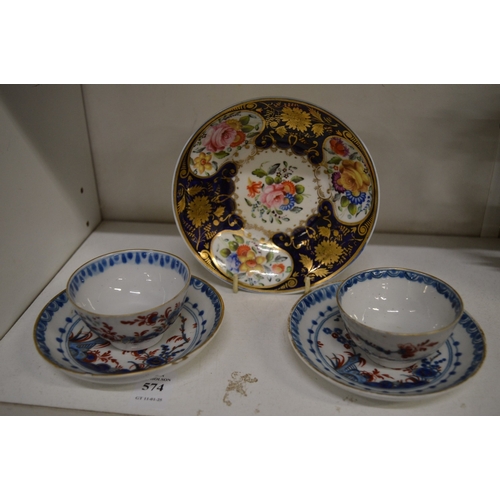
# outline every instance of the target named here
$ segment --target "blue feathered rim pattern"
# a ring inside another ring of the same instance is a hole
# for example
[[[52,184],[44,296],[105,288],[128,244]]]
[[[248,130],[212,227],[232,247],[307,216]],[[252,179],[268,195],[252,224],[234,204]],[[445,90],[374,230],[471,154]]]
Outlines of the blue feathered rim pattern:
[[[450,301],[453,309],[458,313],[463,307],[462,301],[456,292],[447,284],[429,275],[414,271],[399,269],[378,269],[374,270],[370,270],[359,273],[349,278],[343,283],[338,295],[341,297],[355,284],[374,279],[393,278],[398,278],[405,279],[412,282],[424,283],[426,285],[431,286],[440,294]]]
[[[334,312],[338,312],[338,308],[336,300],[336,294],[341,283],[333,283],[317,289],[304,296],[296,305],[292,311],[290,318],[290,330],[294,343],[296,347],[307,360],[308,356],[300,339],[299,326],[303,316],[309,308],[326,300],[330,301],[330,304],[323,308],[319,313],[320,317],[323,317]],[[315,324],[313,320],[313,326],[317,326]]]
[[[186,264],[181,260],[175,256],[154,251],[146,250],[138,251],[127,251],[110,254],[103,257],[90,263],[74,274],[69,285],[69,291],[73,296],[78,290],[80,284],[84,282],[88,278],[104,272],[107,269],[116,265],[134,263],[138,265],[144,263],[172,269],[182,276],[183,280],[187,280],[189,275],[189,270]]]

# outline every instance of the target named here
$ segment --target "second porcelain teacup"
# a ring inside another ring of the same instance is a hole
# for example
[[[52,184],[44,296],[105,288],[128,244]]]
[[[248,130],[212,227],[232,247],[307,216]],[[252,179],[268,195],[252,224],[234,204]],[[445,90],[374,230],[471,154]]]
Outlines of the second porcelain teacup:
[[[423,358],[433,356],[448,338],[465,311],[461,298],[455,290],[442,280],[422,272],[408,269],[388,268],[380,268],[359,272],[346,279],[337,290],[337,300],[340,312],[348,333],[360,349],[378,364],[392,368],[404,368]]]
[[[90,330],[121,350],[141,350],[150,347],[160,341],[163,333],[175,322],[183,305],[190,282],[191,274],[188,265],[180,258],[172,254],[161,251],[142,249],[132,249],[119,251],[100,256],[86,263],[74,272],[68,282],[66,292],[76,311]]]

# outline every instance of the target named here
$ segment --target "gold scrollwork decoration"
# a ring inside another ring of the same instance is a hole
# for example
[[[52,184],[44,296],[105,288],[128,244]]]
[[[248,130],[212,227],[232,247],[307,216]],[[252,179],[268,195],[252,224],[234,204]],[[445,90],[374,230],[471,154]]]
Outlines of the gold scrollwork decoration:
[[[279,288],[279,289],[284,290],[294,288],[297,286],[298,282],[299,281],[295,278],[290,278],[282,284]]]
[[[278,241],[285,247],[289,247],[291,246],[295,249],[308,248],[310,240],[316,239],[316,230],[309,226],[301,226],[300,228],[301,232],[296,232],[296,234],[292,236],[282,233],[277,236]]]
[[[181,179],[185,179],[187,178],[189,174],[189,170],[187,166],[187,163],[184,161],[182,164],[182,165],[179,172],[179,176]]]
[[[270,132],[269,134],[263,135],[260,137],[260,141],[261,145],[264,149],[273,145],[276,143],[276,140]]]
[[[313,157],[320,157],[320,153],[318,152],[318,148],[319,144],[318,141],[314,140],[315,141],[311,141],[312,145],[309,149],[305,150],[305,152],[310,158]]]
[[[369,219],[359,226],[358,227],[358,234],[361,236],[365,236],[369,231],[372,225],[372,219]]]
[[[292,147],[296,145],[298,141],[298,138],[296,134],[290,134],[288,137],[288,142]]]
[[[199,252],[199,255],[203,260],[207,266],[213,270],[216,270],[215,266],[213,264],[211,256],[209,251],[207,250],[203,250]]]
[[[360,150],[364,151],[364,148],[362,144],[359,140],[352,132],[348,130],[344,130],[342,136],[347,139],[357,146]]]

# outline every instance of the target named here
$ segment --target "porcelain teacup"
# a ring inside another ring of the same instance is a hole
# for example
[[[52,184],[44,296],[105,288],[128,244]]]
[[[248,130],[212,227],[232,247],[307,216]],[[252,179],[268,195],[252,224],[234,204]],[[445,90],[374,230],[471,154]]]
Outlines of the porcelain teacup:
[[[163,334],[176,320],[185,300],[191,277],[191,273],[187,264],[177,256],[163,251],[142,249],[131,249],[118,251],[97,257],[78,268],[70,277],[66,289],[67,295],[77,313],[89,329],[121,350],[134,351],[148,348],[160,341]]]
[[[395,268],[379,268],[367,270],[354,274],[341,283],[337,291],[337,300],[341,316],[352,339],[366,355],[378,364],[391,368],[403,368],[413,364],[420,359],[430,357],[436,353],[448,338],[464,312],[463,302],[458,293],[449,285],[440,279],[419,271]]]

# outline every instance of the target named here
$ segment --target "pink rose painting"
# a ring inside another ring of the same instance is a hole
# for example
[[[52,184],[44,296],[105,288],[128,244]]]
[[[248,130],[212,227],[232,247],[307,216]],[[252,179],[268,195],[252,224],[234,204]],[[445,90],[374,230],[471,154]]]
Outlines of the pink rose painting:
[[[194,174],[199,177],[213,177],[221,167],[234,157],[238,157],[242,151],[242,156],[246,156],[251,152],[252,138],[258,136],[263,123],[262,118],[255,115],[241,112],[236,112],[224,116],[213,122],[204,129],[203,133],[197,135],[196,143],[192,144],[189,161],[189,167]]]
[[[290,216],[301,212],[303,208],[299,206],[309,194],[305,193],[306,187],[300,183],[304,178],[297,174],[298,167],[291,165],[284,161],[267,167],[264,163],[258,168],[252,171],[252,175],[264,181],[257,181],[249,176],[247,187],[248,195],[245,199],[246,204],[251,208],[251,217],[260,219],[263,223],[274,223],[281,224],[290,222]]]
[[[284,188],[283,184],[273,184],[265,187],[262,192],[260,198],[260,202],[268,208],[278,208],[284,204],[285,199],[285,195]]]
[[[230,145],[235,139],[237,135],[237,131],[226,123],[227,122],[223,122],[212,126],[209,130],[206,137],[204,138],[202,143],[204,147],[206,147],[207,151],[215,153],[223,150]]]

